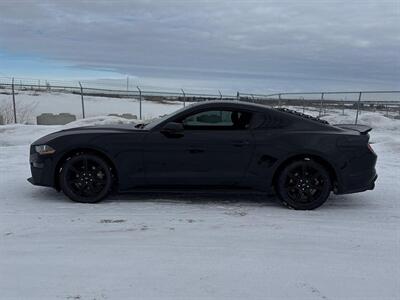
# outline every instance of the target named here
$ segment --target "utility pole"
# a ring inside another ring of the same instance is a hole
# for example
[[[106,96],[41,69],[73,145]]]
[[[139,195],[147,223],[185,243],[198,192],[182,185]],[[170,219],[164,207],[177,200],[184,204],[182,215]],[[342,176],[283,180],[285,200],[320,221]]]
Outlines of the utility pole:
[[[126,90],[129,91],[129,76],[127,76],[126,83]]]

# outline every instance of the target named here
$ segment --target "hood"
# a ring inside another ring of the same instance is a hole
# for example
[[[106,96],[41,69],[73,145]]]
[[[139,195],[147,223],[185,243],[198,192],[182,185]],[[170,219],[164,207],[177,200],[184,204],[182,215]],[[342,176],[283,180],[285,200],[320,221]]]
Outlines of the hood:
[[[134,130],[132,131],[139,130],[143,130],[135,127],[136,124],[110,124],[108,125],[94,125],[75,127],[67,128],[60,131],[58,132],[77,131],[85,131],[89,130],[104,131],[125,131],[130,130],[128,131]]]
[[[52,133],[42,137],[31,144],[34,145],[47,144],[52,140],[60,137],[80,134],[103,134],[101,133],[108,134],[114,133],[133,132],[140,132],[145,130],[138,128],[134,128],[135,124],[117,124],[113,125],[99,125],[78,127],[68,128]]]

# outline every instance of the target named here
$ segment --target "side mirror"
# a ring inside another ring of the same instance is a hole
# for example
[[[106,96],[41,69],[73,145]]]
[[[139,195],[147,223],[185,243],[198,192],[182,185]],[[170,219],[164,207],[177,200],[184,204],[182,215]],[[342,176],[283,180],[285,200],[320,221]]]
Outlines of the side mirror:
[[[174,122],[170,122],[166,124],[163,127],[160,132],[168,137],[182,137],[184,134],[184,129],[183,124]]]

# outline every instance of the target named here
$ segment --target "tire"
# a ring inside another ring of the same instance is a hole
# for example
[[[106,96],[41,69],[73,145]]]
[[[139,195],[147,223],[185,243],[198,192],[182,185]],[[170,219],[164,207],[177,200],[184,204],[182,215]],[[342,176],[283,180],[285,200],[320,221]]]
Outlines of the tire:
[[[276,185],[276,190],[279,198],[283,204],[290,208],[298,210],[311,210],[320,207],[328,199],[331,189],[331,182],[329,174],[325,167],[315,161],[307,158],[301,160],[297,160],[290,163],[280,172]]]
[[[112,186],[112,175],[110,169],[110,167],[105,160],[98,156],[93,154],[87,154],[83,153],[72,157],[66,160],[61,170],[59,178],[60,187],[64,194],[72,200],[77,202],[86,203],[97,203],[107,196]]]

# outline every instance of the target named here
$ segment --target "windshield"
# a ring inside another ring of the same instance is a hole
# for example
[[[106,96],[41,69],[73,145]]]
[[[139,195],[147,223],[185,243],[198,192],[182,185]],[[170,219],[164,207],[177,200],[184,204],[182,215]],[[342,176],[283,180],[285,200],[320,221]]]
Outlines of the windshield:
[[[171,113],[155,119],[151,120],[149,123],[145,124],[144,125],[142,128],[148,129],[148,130],[153,128],[160,124],[166,120],[180,113],[188,108],[189,107],[183,107]]]

